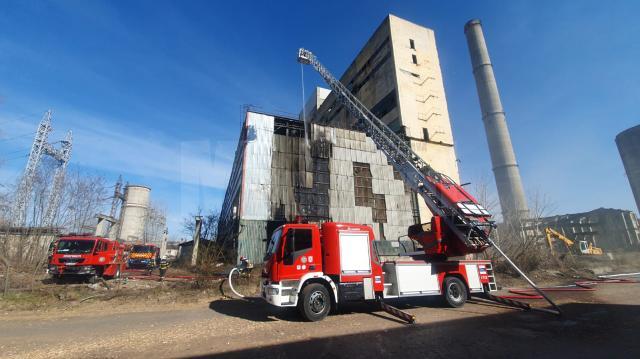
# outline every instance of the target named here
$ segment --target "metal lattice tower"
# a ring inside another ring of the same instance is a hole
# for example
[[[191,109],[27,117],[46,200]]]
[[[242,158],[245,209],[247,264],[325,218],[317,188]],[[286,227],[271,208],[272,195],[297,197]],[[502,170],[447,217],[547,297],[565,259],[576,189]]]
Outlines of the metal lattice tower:
[[[56,215],[61,197],[67,165],[71,155],[72,143],[72,135],[71,131],[68,132],[59,149],[47,142],[48,136],[53,129],[51,123],[51,109],[45,113],[45,114],[38,127],[23,176],[19,185],[12,211],[12,224],[17,227],[21,227],[26,224],[27,212],[31,198],[36,171],[43,155],[47,155],[53,158],[56,162],[56,167],[53,177],[52,185],[45,213],[43,217],[43,226],[51,226]]]
[[[122,180],[122,176],[120,175],[114,189],[114,193],[113,195],[110,213],[110,217],[115,218],[117,211],[118,204],[123,202],[122,201],[124,200],[124,196],[122,192],[122,187],[123,183]]]

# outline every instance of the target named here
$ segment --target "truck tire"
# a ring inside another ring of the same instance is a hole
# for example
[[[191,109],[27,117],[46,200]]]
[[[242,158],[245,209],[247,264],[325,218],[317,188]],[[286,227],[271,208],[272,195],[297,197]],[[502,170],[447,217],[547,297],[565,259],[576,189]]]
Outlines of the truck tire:
[[[465,303],[467,299],[467,290],[465,284],[458,277],[450,276],[445,278],[443,294],[444,303],[451,307],[456,308],[462,307]]]
[[[314,322],[322,320],[327,316],[331,309],[331,297],[326,287],[319,283],[311,283],[304,288],[301,293],[298,300],[298,310],[305,320]]]
[[[121,275],[121,267],[120,265],[116,265],[116,270],[113,276],[110,276],[109,279],[119,279]]]

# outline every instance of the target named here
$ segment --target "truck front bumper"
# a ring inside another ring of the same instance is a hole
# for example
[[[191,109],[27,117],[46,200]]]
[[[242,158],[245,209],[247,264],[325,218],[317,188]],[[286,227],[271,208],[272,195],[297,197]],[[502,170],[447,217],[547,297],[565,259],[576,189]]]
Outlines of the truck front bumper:
[[[267,280],[263,280],[261,283],[261,294],[262,298],[272,305],[280,307],[291,307],[296,305],[295,295],[293,295],[290,288],[284,288],[284,296],[283,293],[283,288],[281,284],[277,283],[271,283]]]
[[[92,266],[66,266],[50,265],[48,268],[48,273],[52,275],[96,275],[96,269]]]
[[[127,267],[129,268],[136,269],[147,269],[152,268],[155,266],[155,262],[153,260],[149,259],[129,259],[127,263]]]

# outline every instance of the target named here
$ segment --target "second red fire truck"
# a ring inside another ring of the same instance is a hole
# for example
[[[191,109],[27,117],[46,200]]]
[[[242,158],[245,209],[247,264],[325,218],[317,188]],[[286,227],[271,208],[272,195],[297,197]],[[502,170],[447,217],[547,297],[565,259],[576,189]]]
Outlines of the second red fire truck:
[[[91,281],[95,281],[98,277],[108,278],[118,278],[125,268],[125,260],[124,245],[114,240],[106,238],[87,235],[70,235],[60,237],[54,245],[48,268],[49,273],[56,279],[60,279],[66,277],[83,277],[87,278]]]

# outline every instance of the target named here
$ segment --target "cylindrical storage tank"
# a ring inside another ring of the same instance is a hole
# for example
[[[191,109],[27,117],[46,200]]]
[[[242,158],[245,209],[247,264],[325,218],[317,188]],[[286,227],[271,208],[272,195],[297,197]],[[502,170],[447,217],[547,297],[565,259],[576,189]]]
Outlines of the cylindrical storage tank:
[[[615,141],[619,151],[631,189],[635,199],[638,211],[640,212],[640,125],[637,125],[622,132],[616,136]]]
[[[134,185],[125,186],[124,201],[121,212],[121,221],[118,239],[127,242],[131,242],[142,241],[149,204],[150,192],[150,188],[144,186]]]

